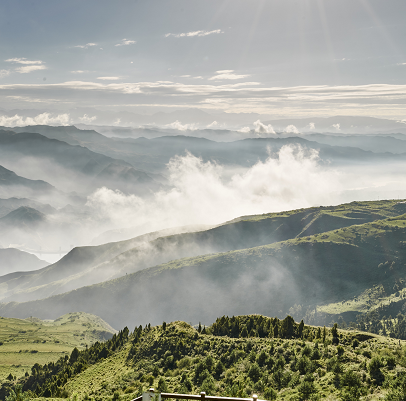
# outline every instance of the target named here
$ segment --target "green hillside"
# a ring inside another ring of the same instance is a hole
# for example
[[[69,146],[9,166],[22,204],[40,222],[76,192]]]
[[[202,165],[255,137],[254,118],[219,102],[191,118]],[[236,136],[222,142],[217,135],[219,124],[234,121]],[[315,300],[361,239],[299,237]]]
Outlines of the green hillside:
[[[400,400],[405,396],[406,380],[406,350],[403,343],[367,333],[329,329],[298,324],[289,316],[282,320],[258,315],[230,317],[223,316],[210,326],[196,329],[184,322],[176,322],[153,327],[149,325],[136,327],[133,333],[125,328],[105,343],[97,343],[83,351],[74,350],[71,354],[61,358],[55,363],[35,364],[29,376],[3,382],[0,394],[2,400],[13,387],[20,385],[25,393],[32,399],[39,396],[57,399],[75,398],[79,400],[131,400],[152,386],[160,391],[197,394],[203,390],[209,395],[248,397],[255,393],[262,399],[273,400],[277,399],[290,400],[319,399],[368,400],[373,399]]]
[[[13,301],[29,301],[63,293],[81,287],[120,277],[153,266],[182,258],[250,248],[333,230],[395,216],[406,212],[406,204],[394,200],[375,202],[355,202],[343,205],[327,207],[317,207],[284,212],[242,217],[208,230],[172,235],[165,233],[153,233],[126,241],[95,247],[86,247],[76,248],[57,263],[37,272],[23,273],[6,277],[0,277],[0,295],[4,302]]]
[[[1,304],[0,315],[22,317],[34,315],[44,318],[53,318],[73,310],[81,310],[98,315],[116,327],[149,321],[155,324],[163,320],[182,320],[196,322],[198,318],[207,323],[223,312],[230,315],[256,313],[281,316],[288,313],[296,305],[300,305],[303,317],[306,311],[357,297],[377,285],[382,285],[387,296],[402,290],[405,280],[405,256],[402,250],[406,233],[406,214],[308,236],[304,236],[257,247],[176,260],[149,268],[108,281],[44,299],[30,302]],[[324,323],[329,323],[336,313],[325,310],[318,318]],[[337,214],[341,212],[347,218],[345,206],[336,210]],[[258,216],[250,219],[262,221]],[[130,304],[131,308],[121,307]]]
[[[78,312],[66,314],[53,321],[44,321],[37,318],[20,319],[0,317],[0,381],[4,381],[9,374],[19,377],[30,371],[32,366],[36,363],[44,364],[54,362],[60,358],[70,354],[73,348],[77,347],[82,349],[98,341],[102,341],[111,337],[116,332],[108,324],[98,317],[87,313]]]

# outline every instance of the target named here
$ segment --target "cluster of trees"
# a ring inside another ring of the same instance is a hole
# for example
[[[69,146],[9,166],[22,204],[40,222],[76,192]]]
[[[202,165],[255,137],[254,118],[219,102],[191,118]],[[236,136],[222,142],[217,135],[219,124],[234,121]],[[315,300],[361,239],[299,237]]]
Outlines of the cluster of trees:
[[[285,338],[277,337],[270,338],[262,328],[269,327],[288,328],[292,318],[281,320],[254,315],[229,318],[225,316],[216,320],[214,324],[206,329],[206,335],[200,335],[195,331],[172,325],[164,329],[154,328],[151,334],[147,333],[133,346],[132,359],[139,381],[145,380],[150,368],[158,383],[157,390],[184,393],[194,393],[205,390],[208,395],[216,395],[239,397],[249,397],[254,392],[268,400],[273,400],[286,391],[295,391],[302,400],[322,393],[319,381],[330,372],[332,379],[332,392],[336,391],[343,400],[357,400],[366,393],[371,386],[380,386],[386,383],[387,388],[391,387],[390,376],[382,372],[393,370],[397,362],[404,360],[388,353],[384,358],[374,353],[368,342],[371,337],[346,337],[340,333],[336,324],[330,329],[303,327],[302,337],[299,337],[299,324],[293,324],[293,331],[278,331],[279,335],[284,334]],[[250,328],[251,337],[243,337],[241,334],[244,328]],[[309,333],[312,341],[305,341],[303,333]],[[347,361],[356,361],[356,366],[347,367]],[[149,368],[145,366],[146,357],[152,362]],[[323,341],[323,330],[326,336]]]
[[[270,318],[260,315],[251,315],[249,316],[234,316],[230,318],[227,315],[217,319],[209,329],[210,333],[217,336],[227,336],[233,338],[247,338],[251,337],[293,339],[294,338],[319,338],[323,338],[323,342],[325,341],[327,332],[325,326],[323,329],[319,328],[313,328],[309,326],[305,326],[303,320],[299,324],[295,322],[293,318],[288,315],[285,319],[281,320],[277,318]]]
[[[403,340],[406,340],[406,316],[399,312],[395,318],[390,315],[386,316],[378,309],[367,313],[357,316],[357,322],[355,327],[360,330],[383,335]]]

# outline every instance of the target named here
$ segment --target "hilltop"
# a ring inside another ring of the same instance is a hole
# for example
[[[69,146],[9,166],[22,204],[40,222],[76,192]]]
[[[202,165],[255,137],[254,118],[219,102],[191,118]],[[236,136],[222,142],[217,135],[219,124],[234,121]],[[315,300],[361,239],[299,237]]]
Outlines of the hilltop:
[[[399,399],[406,382],[406,361],[404,344],[372,334],[339,330],[335,326],[330,329],[295,323],[289,315],[283,320],[257,315],[218,318],[210,327],[195,328],[184,322],[179,321],[154,327],[150,325],[135,327],[133,333],[126,327],[105,343],[97,343],[83,351],[73,350],[71,354],[59,359],[56,363],[34,364],[30,374],[15,381],[4,382],[1,390],[2,396],[18,383],[32,400],[39,396],[66,398],[71,396],[81,400],[103,400],[112,398],[116,400],[131,400],[152,386],[160,391],[195,394],[204,391],[209,395],[248,397],[255,393],[262,399],[273,400],[323,399],[329,397],[352,400],[380,398],[386,396],[388,400]]]

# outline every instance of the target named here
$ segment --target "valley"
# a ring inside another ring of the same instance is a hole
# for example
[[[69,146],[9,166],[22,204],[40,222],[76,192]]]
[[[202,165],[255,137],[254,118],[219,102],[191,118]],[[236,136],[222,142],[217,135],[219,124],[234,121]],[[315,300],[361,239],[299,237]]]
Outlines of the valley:
[[[66,314],[53,321],[49,320],[43,321],[37,318],[31,317],[26,319],[0,318],[0,381],[5,383],[8,376],[20,377],[31,371],[32,366],[37,363],[44,364],[56,362],[60,358],[70,354],[73,348],[83,349],[98,341],[104,341],[112,337],[117,332],[97,316],[79,312]]]

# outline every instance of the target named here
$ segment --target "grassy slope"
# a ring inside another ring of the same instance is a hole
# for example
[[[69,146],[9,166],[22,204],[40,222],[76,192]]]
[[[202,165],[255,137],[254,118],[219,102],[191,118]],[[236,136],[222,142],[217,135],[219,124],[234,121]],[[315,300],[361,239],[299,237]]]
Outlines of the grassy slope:
[[[315,394],[322,399],[327,397],[340,398],[350,389],[343,381],[345,371],[352,371],[359,380],[355,387],[359,389],[364,400],[377,400],[398,386],[395,378],[406,374],[406,362],[404,342],[359,332],[339,331],[340,348],[332,344],[332,336],[329,330],[324,345],[321,339],[317,339],[317,328],[305,327],[303,339],[259,338],[232,338],[207,334],[198,334],[195,329],[183,322],[175,322],[168,325],[164,331],[162,326],[144,329],[138,342],[131,335],[129,341],[107,358],[92,365],[77,375],[70,378],[63,388],[71,394],[77,394],[79,400],[83,400],[86,394],[96,401],[108,399],[116,392],[120,392],[120,400],[131,400],[152,386],[156,388],[163,382],[169,392],[198,394],[202,389],[211,395],[248,397],[257,392],[261,399],[270,399],[270,388],[274,389],[277,399],[290,400],[300,400],[300,391],[303,381],[312,381]],[[254,363],[260,366],[259,375],[255,377],[249,372]],[[381,365],[377,372],[372,369],[371,360],[378,360]],[[211,356],[215,362],[211,368],[207,361]],[[248,326],[250,317],[240,317]],[[203,372],[199,367],[203,362],[208,372]],[[219,371],[216,365],[219,360],[223,365]],[[315,348],[320,356],[314,357]],[[300,367],[300,360],[307,362]],[[269,319],[255,316],[263,321]],[[208,381],[201,380],[209,375]]]
[[[406,232],[406,214],[395,218],[391,218],[335,230],[312,236],[301,237],[259,247],[177,260],[147,269],[113,280],[34,302],[5,304],[1,306],[0,313],[11,316],[35,315],[42,318],[56,316],[69,311],[82,309],[100,316],[116,327],[149,320],[155,323],[164,320],[211,321],[220,313],[235,314],[259,313],[283,316],[295,304],[302,304],[305,310],[312,305],[329,304],[358,296],[375,285],[383,284],[389,294],[396,280],[404,279],[405,256],[401,249]],[[383,268],[377,266],[388,261],[395,263],[393,269]],[[122,305],[133,305],[133,308],[122,308]]]
[[[242,217],[209,230],[193,233],[188,233],[158,237],[160,235],[146,235],[131,240],[95,247],[87,247],[77,248],[60,261],[46,269],[28,274],[21,274],[0,278],[4,302],[13,301],[29,301],[69,291],[73,289],[122,276],[159,264],[182,258],[254,247],[349,226],[355,224],[359,224],[397,215],[406,212],[406,205],[393,200],[377,202],[359,202],[331,207],[308,208],[278,213]]]
[[[30,371],[32,365],[36,363],[44,364],[56,360],[65,355],[69,355],[74,347],[82,349],[86,346],[110,337],[115,331],[108,324],[98,317],[90,314],[80,312],[67,314],[53,321],[45,321],[35,318],[29,318],[24,320],[12,318],[0,318],[0,359],[0,381],[4,380],[10,373],[18,377],[24,375],[25,371]]]

